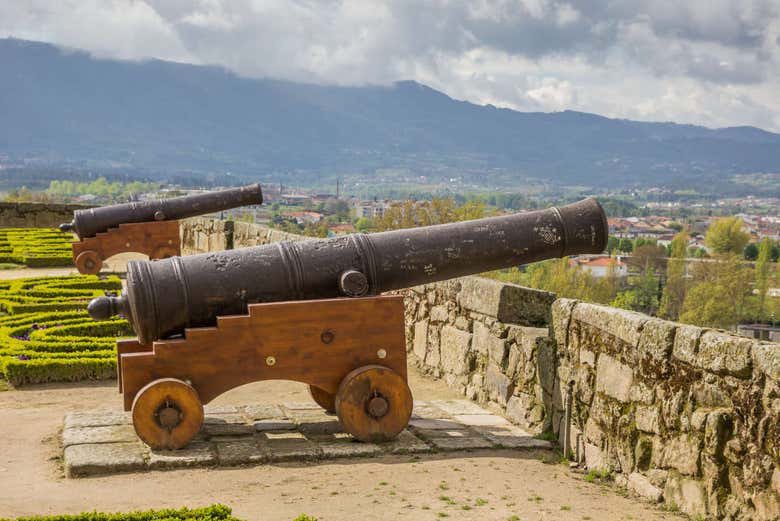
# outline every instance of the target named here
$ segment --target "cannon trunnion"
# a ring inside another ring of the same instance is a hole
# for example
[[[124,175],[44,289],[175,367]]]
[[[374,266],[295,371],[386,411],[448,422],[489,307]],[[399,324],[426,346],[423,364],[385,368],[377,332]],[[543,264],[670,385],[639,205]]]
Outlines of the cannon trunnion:
[[[151,259],[161,259],[181,255],[181,244],[178,219],[201,215],[252,204],[261,204],[263,200],[261,186],[256,184],[244,187],[173,198],[114,205],[76,211],[72,222],[60,225],[61,231],[73,231],[81,239],[73,244],[73,258],[79,272],[83,274],[97,274],[101,269],[105,259],[122,252],[135,252],[145,254]]]
[[[94,319],[101,319],[119,313],[129,318],[139,339],[118,342],[118,378],[126,410],[132,410],[134,426],[141,439],[154,448],[181,448],[199,432],[203,419],[203,404],[230,389],[246,383],[268,379],[288,379],[308,383],[313,399],[326,410],[336,413],[344,429],[360,441],[381,441],[393,438],[407,425],[412,409],[412,396],[407,384],[403,301],[400,296],[378,296],[383,292],[572,254],[601,252],[606,248],[607,230],[606,217],[597,201],[588,199],[565,207],[421,228],[292,243],[285,243],[150,262],[130,262],[127,289],[121,297],[101,297],[92,301],[88,308]]]

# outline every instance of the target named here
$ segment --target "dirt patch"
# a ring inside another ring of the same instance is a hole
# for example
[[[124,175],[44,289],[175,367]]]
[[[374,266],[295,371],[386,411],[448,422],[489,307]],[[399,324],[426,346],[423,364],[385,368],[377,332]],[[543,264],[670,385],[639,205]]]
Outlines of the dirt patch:
[[[65,411],[122,406],[114,381],[77,384],[51,384],[0,393],[0,516],[76,513],[87,510],[112,511],[202,505],[219,502],[233,506],[236,516],[249,520],[291,520],[303,511],[324,520],[376,520],[380,519],[433,520],[446,513],[448,519],[540,519],[573,520],[672,519],[676,517],[600,486],[587,483],[558,463],[546,452],[511,453],[487,450],[474,452],[337,460],[303,464],[276,464],[242,468],[163,471],[74,480],[64,478],[58,457],[58,441]],[[274,381],[247,385],[220,396],[213,404],[275,403],[309,400],[307,390],[301,383]],[[416,397],[423,400],[461,398],[440,382],[425,379],[410,370],[410,383]]]

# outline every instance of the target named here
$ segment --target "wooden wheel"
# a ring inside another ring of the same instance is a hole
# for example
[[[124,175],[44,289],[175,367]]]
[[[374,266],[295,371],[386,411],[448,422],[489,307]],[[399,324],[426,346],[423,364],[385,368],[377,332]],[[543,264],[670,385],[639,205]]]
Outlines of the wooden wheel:
[[[377,365],[369,365],[353,370],[342,380],[335,398],[336,413],[344,429],[360,441],[369,442],[378,442],[387,441],[398,435],[407,425],[412,412],[413,402],[411,392],[405,380],[391,369]]]
[[[179,254],[175,247],[171,245],[161,245],[156,248],[150,256],[150,260],[163,259],[175,256]]]
[[[76,257],[75,263],[79,272],[83,274],[98,274],[103,265],[103,261],[98,253],[93,250],[85,250]]]
[[[316,386],[309,385],[308,387],[310,395],[314,401],[328,413],[335,413],[335,396],[332,394],[327,392]]]
[[[186,446],[199,431],[203,423],[204,417],[203,407],[196,390],[183,381],[171,378],[164,378],[153,381],[142,388],[135,397],[132,407],[132,416],[134,428],[141,440],[153,449],[178,449]]]

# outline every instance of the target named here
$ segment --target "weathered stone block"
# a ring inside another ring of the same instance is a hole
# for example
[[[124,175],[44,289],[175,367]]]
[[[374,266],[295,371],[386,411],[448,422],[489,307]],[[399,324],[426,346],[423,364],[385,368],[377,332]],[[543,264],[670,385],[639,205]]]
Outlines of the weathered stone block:
[[[550,309],[555,297],[553,293],[523,287],[516,285],[478,277],[465,277],[461,280],[461,289],[458,295],[458,302],[462,308],[495,318],[502,322],[537,326],[548,324],[550,317]]]
[[[774,343],[755,343],[752,348],[752,358],[755,368],[771,379],[780,380],[780,344]]]
[[[630,401],[640,404],[648,405],[654,403],[655,397],[655,392],[653,387],[641,381],[635,379],[630,391]]]
[[[557,364],[556,347],[553,341],[545,337],[546,338],[539,338],[536,343],[537,347],[537,376],[538,384],[547,394],[553,394]]]
[[[149,457],[149,469],[178,468],[200,466],[207,466],[217,463],[216,456],[213,446],[209,443],[199,442],[192,442],[184,448],[177,450],[171,450],[151,451]]]
[[[276,405],[270,404],[253,404],[245,407],[244,412],[244,416],[251,421],[268,419],[273,418],[283,418],[284,414],[281,409],[281,408]]]
[[[427,354],[428,340],[428,321],[426,320],[415,323],[414,328],[413,352],[420,361],[424,363]]]
[[[549,449],[553,448],[553,443],[549,441],[541,440],[534,438],[531,434],[524,430],[517,427],[510,426],[506,427],[494,426],[495,427],[486,426],[484,427],[475,427],[475,430],[495,445],[500,447],[518,449],[522,448],[529,449]]]
[[[753,347],[756,343],[749,339],[737,337],[717,331],[706,331],[701,336],[697,355],[695,359],[695,365],[704,369],[720,375],[728,375],[740,378],[747,378],[751,375]]]
[[[74,445],[65,447],[64,454],[64,463],[66,476],[71,477],[138,471],[145,468],[145,463],[143,455],[143,447],[138,441],[131,443],[110,443]]]
[[[256,439],[252,437],[241,439],[233,439],[217,441],[215,445],[217,457],[219,464],[227,466],[241,465],[259,463],[267,461],[268,455],[258,444]]]
[[[489,361],[485,377],[485,385],[489,398],[505,406],[514,389],[514,386],[511,380],[505,375],[501,371],[499,367]]]
[[[130,425],[113,425],[109,426],[105,426],[63,429],[62,442],[63,447],[67,447],[72,445],[109,443],[130,442],[136,441],[138,438],[132,426]]]
[[[775,521],[780,519],[780,496],[772,491],[767,490],[757,493],[753,499],[753,503],[755,507],[756,519],[759,521]]]
[[[657,406],[649,406],[641,405],[636,408],[635,416],[636,426],[638,430],[649,433],[660,434],[660,415]]]
[[[701,336],[705,330],[699,327],[688,325],[679,325],[676,332],[672,351],[673,357],[686,363],[693,365],[698,351],[698,347]]]
[[[596,374],[596,390],[625,403],[630,400],[630,391],[633,381],[633,370],[629,367],[621,363],[614,358],[606,354],[602,353],[599,357]]]
[[[468,373],[468,355],[472,334],[463,331],[448,325],[444,325],[441,330],[440,348],[441,366],[444,371],[456,375],[464,375]]]
[[[664,440],[660,438],[654,438],[652,466],[659,468],[675,469],[682,474],[694,476],[698,474],[699,468],[701,445],[701,440],[700,436],[692,434],[681,434],[673,438]]]
[[[621,309],[587,303],[579,303],[574,308],[572,314],[573,319],[597,328],[621,340],[631,346],[637,346],[640,338],[640,333],[645,322],[650,318],[646,315]]]
[[[261,448],[267,452],[269,456],[269,460],[273,462],[295,460],[310,460],[319,458],[321,454],[319,447],[314,443],[304,437],[301,433],[295,432],[276,433],[268,432],[263,434],[260,440]]]
[[[319,448],[325,458],[354,457],[362,457],[380,454],[383,450],[379,445],[372,443],[361,443],[350,437],[341,437],[319,443]]]
[[[582,365],[586,365],[595,369],[596,365],[596,353],[582,348],[579,352],[579,363]]]
[[[515,344],[511,344],[508,350],[507,363],[505,373],[511,380],[521,373],[523,367],[524,359],[522,355],[521,348]],[[522,378],[518,382],[519,386],[523,386],[525,383]]]
[[[691,516],[699,516],[703,517],[707,515],[707,504],[705,487],[703,483],[697,480],[683,477],[676,473],[670,473],[664,491],[664,498],[667,503],[674,504],[683,512]]]
[[[504,368],[507,354],[506,344],[505,340],[498,338],[491,333],[491,328],[480,322],[474,322],[473,326],[472,349],[473,351],[482,355],[487,355],[489,360],[496,364],[503,369]]]
[[[600,448],[593,444],[585,442],[584,447],[584,459],[586,468],[590,470],[611,470],[611,465],[603,452]]]
[[[559,298],[553,304],[551,309],[550,336],[553,338],[560,349],[565,348],[568,342],[568,331],[573,310],[579,301],[571,299]]]
[[[513,423],[525,426],[529,425],[528,416],[529,412],[535,404],[535,400],[533,396],[523,393],[511,397],[507,402],[505,413],[506,417],[510,419]]]
[[[644,323],[640,334],[638,346],[638,359],[640,372],[649,377],[657,378],[667,375],[670,368],[669,362],[673,348],[677,324],[659,319],[651,319]]]
[[[254,422],[254,429],[259,432],[286,430],[292,430],[296,428],[296,424],[290,420],[281,418],[277,419],[265,419]]]
[[[642,497],[654,502],[660,502],[663,496],[662,490],[653,485],[648,478],[641,474],[637,473],[632,473],[628,476],[627,485],[628,489]]]
[[[430,310],[430,318],[431,322],[444,322],[448,321],[449,313],[446,305],[439,305],[437,306],[433,306]]]
[[[64,429],[88,427],[107,426],[126,424],[130,424],[132,420],[129,412],[125,412],[110,410],[105,411],[73,412],[66,414],[64,422]]]
[[[234,423],[212,423],[204,425],[202,432],[208,436],[234,436],[247,434],[251,434],[255,432],[255,428],[254,425]]]
[[[438,449],[447,451],[491,448],[493,445],[491,441],[483,437],[437,437],[435,438],[430,438],[428,441]]]

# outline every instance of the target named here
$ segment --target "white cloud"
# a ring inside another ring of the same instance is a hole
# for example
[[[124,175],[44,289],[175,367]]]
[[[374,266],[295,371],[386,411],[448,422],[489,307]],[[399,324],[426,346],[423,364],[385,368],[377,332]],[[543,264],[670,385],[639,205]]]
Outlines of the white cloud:
[[[87,49],[97,55],[129,59],[150,57],[222,65],[242,75],[339,84],[387,83],[402,79],[418,79],[457,98],[526,110],[581,110],[617,117],[676,121],[718,126],[752,124],[780,132],[780,7],[776,0],[656,0],[639,3],[633,0],[429,0],[102,0],[0,0],[0,35],[27,38]]]

